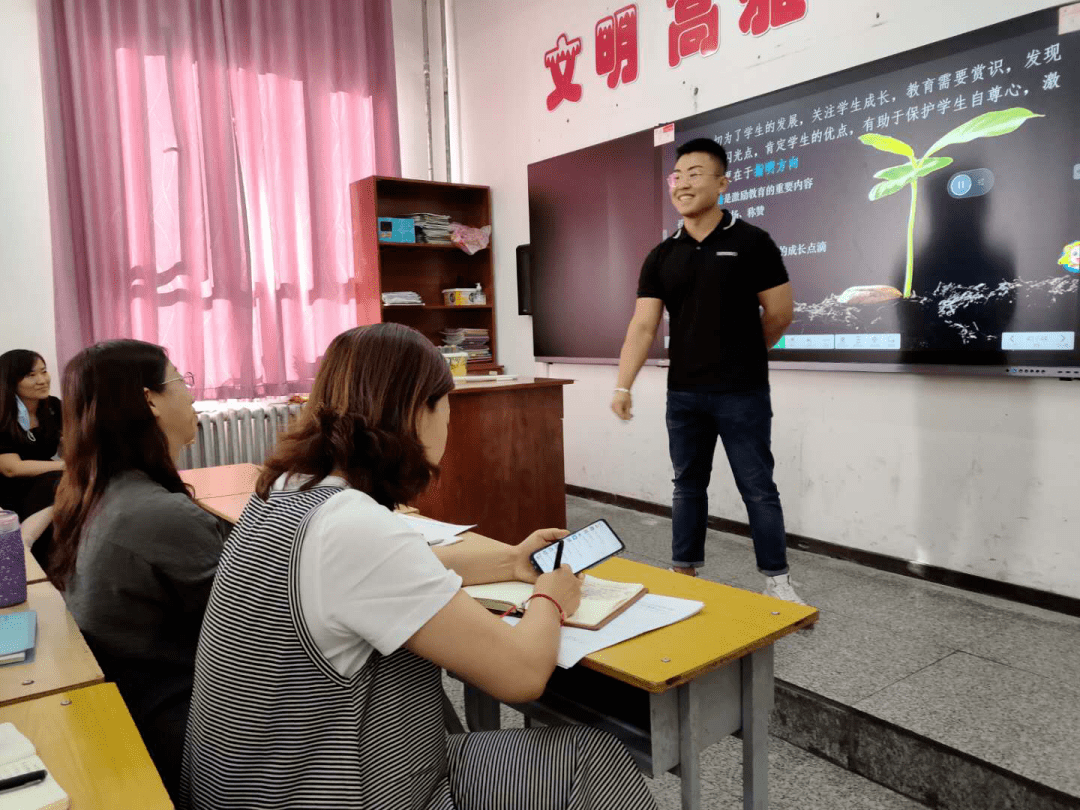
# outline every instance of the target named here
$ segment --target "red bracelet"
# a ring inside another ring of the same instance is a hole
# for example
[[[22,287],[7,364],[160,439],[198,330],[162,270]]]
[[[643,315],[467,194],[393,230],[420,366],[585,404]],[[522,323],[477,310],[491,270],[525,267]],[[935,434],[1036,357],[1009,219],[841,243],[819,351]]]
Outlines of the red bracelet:
[[[560,625],[565,624],[566,619],[566,615],[561,606],[553,597],[543,593],[534,593],[525,601],[524,606],[527,608],[529,602],[532,598],[536,598],[538,597],[546,599],[556,606],[560,616]]]

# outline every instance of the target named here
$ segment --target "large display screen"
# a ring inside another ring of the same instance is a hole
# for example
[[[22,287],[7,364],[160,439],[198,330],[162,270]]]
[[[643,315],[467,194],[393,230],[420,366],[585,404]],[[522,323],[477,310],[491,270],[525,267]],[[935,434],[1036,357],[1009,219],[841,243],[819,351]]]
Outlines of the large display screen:
[[[728,149],[730,186],[722,205],[744,220],[767,230],[783,251],[797,301],[795,322],[770,355],[771,361],[892,367],[957,367],[1006,370],[1014,366],[1080,368],[1080,33],[1059,34],[1057,10],[1047,10],[675,123],[676,142],[640,155],[641,166],[656,166],[647,210],[661,210],[657,238],[679,226],[662,176],[674,166],[676,146],[698,136],[715,139]],[[557,256],[548,255],[535,271],[558,278]],[[641,260],[624,269],[625,283],[633,288]],[[538,174],[558,172],[554,159]],[[591,148],[600,160],[605,145]],[[530,203],[534,176],[530,166]]]

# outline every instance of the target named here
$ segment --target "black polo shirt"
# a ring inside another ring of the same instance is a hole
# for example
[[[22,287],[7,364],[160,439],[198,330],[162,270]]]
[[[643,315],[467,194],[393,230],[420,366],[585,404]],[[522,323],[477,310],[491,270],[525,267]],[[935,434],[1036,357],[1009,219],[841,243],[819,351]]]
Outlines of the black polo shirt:
[[[720,224],[699,243],[682,228],[651,251],[642,266],[637,296],[662,299],[670,317],[670,329],[668,389],[677,391],[734,392],[760,388],[768,383],[767,353],[760,316],[758,293],[789,281],[780,251],[766,231],[733,217],[725,210]]]

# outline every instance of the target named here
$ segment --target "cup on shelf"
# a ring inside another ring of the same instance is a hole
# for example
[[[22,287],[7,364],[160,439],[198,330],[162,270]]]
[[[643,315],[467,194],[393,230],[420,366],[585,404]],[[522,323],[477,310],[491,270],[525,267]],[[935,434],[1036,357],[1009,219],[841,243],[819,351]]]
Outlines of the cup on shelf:
[[[448,351],[444,349],[442,353],[449,366],[452,376],[457,377],[464,377],[467,373],[468,352]]]

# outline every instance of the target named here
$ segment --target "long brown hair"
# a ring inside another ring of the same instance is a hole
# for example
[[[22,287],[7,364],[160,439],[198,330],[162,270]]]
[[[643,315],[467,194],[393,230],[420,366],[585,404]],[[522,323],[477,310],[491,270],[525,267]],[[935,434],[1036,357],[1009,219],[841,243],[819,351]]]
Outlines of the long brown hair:
[[[309,488],[335,470],[342,472],[349,485],[364,492],[387,508],[406,503],[425,489],[438,469],[427,461],[417,430],[417,418],[421,407],[431,408],[454,387],[453,379],[441,354],[420,332],[402,325],[387,323],[353,328],[335,337],[327,351],[313,385],[311,396],[297,424],[280,439],[277,449],[266,462],[255,491],[265,500],[273,483],[282,473],[312,476],[301,488]]]
[[[162,347],[136,340],[117,340],[97,344],[81,351],[66,365],[63,381],[63,420],[65,469],[57,490],[53,520],[54,540],[48,568],[51,581],[62,591],[75,564],[82,530],[112,478],[129,470],[139,470],[170,492],[190,494],[179,475],[169,449],[168,442],[148,404],[144,390],[163,391],[168,357]]]

